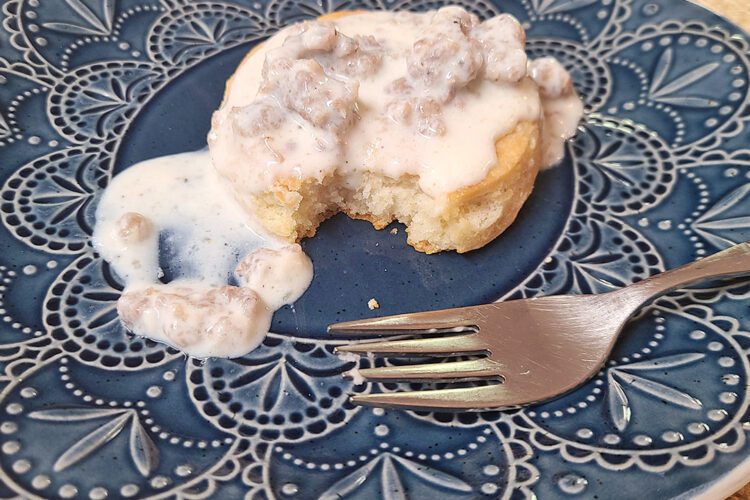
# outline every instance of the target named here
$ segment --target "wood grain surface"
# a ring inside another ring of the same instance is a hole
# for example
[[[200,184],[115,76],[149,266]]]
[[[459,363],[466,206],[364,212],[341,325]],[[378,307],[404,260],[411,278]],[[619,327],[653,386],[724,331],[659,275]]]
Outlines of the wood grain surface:
[[[750,0],[693,0],[694,2],[705,6],[718,14],[722,15],[741,27],[750,33]],[[750,500],[750,484],[749,484],[741,490],[730,497],[730,500]],[[746,479],[750,483],[750,476]]]
[[[694,2],[705,6],[717,13],[722,15],[737,24],[743,27],[746,31],[750,31],[750,2],[747,0],[693,0]]]

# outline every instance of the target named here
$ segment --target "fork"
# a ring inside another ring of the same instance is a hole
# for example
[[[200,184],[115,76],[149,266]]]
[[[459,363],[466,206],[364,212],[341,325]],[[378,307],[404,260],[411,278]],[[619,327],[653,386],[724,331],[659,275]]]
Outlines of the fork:
[[[750,274],[750,242],[745,242],[672,270],[666,271],[625,287],[601,294],[549,296],[442,310],[404,314],[333,324],[327,328],[330,333],[353,335],[387,334],[392,335],[429,335],[424,337],[357,343],[336,347],[336,354],[408,357],[449,357],[469,355],[474,359],[447,362],[359,369],[357,374],[365,381],[454,382],[484,380],[496,383],[482,386],[350,396],[352,403],[384,407],[429,410],[473,410],[506,409],[543,401],[563,395],[587,381],[601,369],[628,319],[646,302],[671,290],[708,278],[727,278]]]

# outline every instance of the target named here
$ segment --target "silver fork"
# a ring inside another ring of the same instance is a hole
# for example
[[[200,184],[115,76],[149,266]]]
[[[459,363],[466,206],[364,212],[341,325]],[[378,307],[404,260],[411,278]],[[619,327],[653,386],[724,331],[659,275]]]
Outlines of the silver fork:
[[[626,322],[642,304],[663,293],[700,280],[717,277],[735,277],[750,273],[750,242],[739,244],[710,256],[617,290],[596,295],[550,296],[459,308],[397,315],[330,325],[327,330],[332,333],[354,335],[390,334],[443,334],[420,338],[358,343],[337,347],[337,353],[353,353],[362,355],[412,357],[437,357],[473,355],[482,357],[461,361],[359,369],[359,376],[368,381],[440,381],[495,380],[496,384],[474,387],[359,395],[350,397],[353,403],[385,407],[442,410],[477,410],[510,408],[551,399],[573,390],[596,374],[608,357]]]

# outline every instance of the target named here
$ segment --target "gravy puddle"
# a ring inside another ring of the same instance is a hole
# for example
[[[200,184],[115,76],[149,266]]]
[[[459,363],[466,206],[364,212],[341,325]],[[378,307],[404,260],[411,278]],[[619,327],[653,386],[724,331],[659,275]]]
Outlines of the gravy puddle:
[[[104,193],[97,209],[93,246],[125,282],[125,289],[117,307],[124,325],[138,335],[144,335],[169,344],[195,357],[235,357],[243,355],[259,345],[268,330],[273,312],[285,304],[290,304],[302,295],[312,280],[312,263],[298,245],[291,245],[263,232],[239,205],[213,169],[207,150],[151,159],[132,166],[115,177]]]

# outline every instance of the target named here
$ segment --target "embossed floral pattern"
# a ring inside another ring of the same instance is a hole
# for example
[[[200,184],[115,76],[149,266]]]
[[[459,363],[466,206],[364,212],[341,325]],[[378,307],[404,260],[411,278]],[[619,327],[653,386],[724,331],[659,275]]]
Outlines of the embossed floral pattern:
[[[147,124],[150,103],[167,110],[157,140],[170,137],[169,92],[182,78],[236,64],[243,51],[288,23],[347,8],[426,10],[448,3],[431,0],[231,0],[60,0],[10,0],[3,3],[0,36],[0,127],[2,251],[0,258],[0,399],[0,477],[9,495],[47,497],[309,498],[471,498],[638,497],[632,486],[658,482],[665,496],[678,496],[703,485],[703,477],[720,478],[748,456],[749,288],[747,282],[711,283],[656,300],[634,319],[606,367],[587,384],[563,398],[515,411],[462,414],[391,412],[353,407],[346,399],[349,393],[399,389],[398,385],[356,386],[341,376],[356,365],[332,354],[339,340],[296,324],[293,331],[270,334],[259,349],[238,360],[189,360],[166,346],[128,335],[116,319],[115,303],[122,288],[118,277],[89,246],[98,198],[112,177],[134,157],[130,142]],[[527,27],[529,53],[554,56],[570,69],[588,112],[558,177],[567,191],[556,214],[562,226],[527,273],[506,278],[504,269],[486,269],[512,284],[504,298],[532,297],[539,294],[604,292],[750,238],[750,51],[745,34],[691,5],[659,0],[458,0],[482,18],[507,10]],[[449,283],[425,271],[397,279]],[[180,120],[205,124],[209,116],[180,115]]]
[[[41,410],[30,413],[29,417],[34,419],[61,422],[72,422],[108,418],[107,421],[75,442],[67,451],[58,457],[53,466],[54,471],[62,471],[93,454],[100,448],[118,436],[126,426],[130,425],[129,440],[129,449],[131,458],[141,474],[146,477],[152,472],[158,463],[158,450],[141,423],[137,412],[132,409],[103,409],[61,408],[59,409]]]
[[[607,375],[609,413],[614,422],[617,429],[621,431],[625,429],[630,421],[632,414],[629,401],[624,387],[630,387],[653,396],[667,403],[690,409],[697,410],[702,407],[702,402],[684,392],[667,385],[633,373],[642,371],[663,370],[693,363],[706,357],[701,353],[685,353],[617,366],[609,369]]]
[[[471,487],[460,479],[390,453],[379,455],[334,484],[320,496],[321,500],[333,500],[354,492],[370,477],[375,469],[380,467],[380,474],[381,490],[385,498],[400,499],[407,498],[398,467],[402,468],[404,472],[410,473],[431,484],[455,491],[464,492],[471,492]]]

